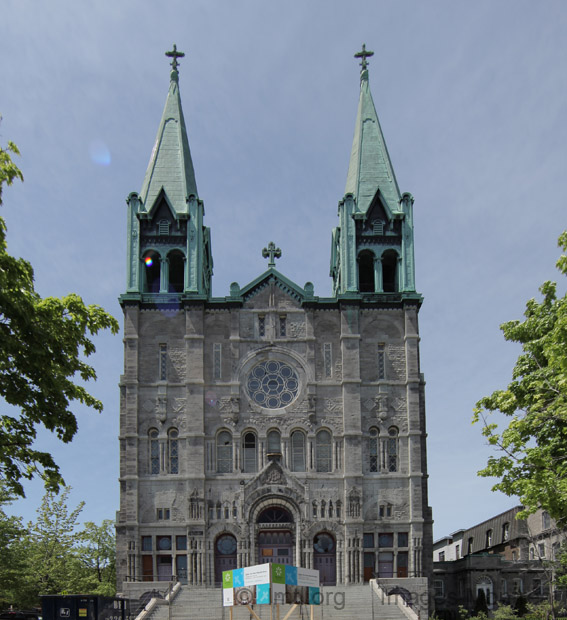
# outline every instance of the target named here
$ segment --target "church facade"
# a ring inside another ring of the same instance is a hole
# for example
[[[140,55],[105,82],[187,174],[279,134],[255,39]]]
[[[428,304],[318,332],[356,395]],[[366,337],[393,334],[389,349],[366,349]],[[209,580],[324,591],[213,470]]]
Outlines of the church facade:
[[[411,589],[410,582],[426,589],[432,566],[432,519],[427,497],[426,437],[423,375],[420,370],[418,316],[422,298],[415,290],[413,240],[413,197],[400,193],[369,88],[366,50],[362,54],[359,103],[345,193],[338,205],[338,225],[332,232],[331,262],[332,298],[317,297],[310,283],[300,286],[275,269],[279,249],[270,243],[264,250],[269,268],[246,286],[233,284],[225,297],[211,296],[212,263],[211,235],[203,220],[204,208],[198,193],[179,92],[178,53],[174,47],[170,87],[150,163],[140,192],[128,196],[127,290],[119,299],[124,313],[124,371],[120,383],[120,508],[117,518],[117,564],[119,589],[127,589],[127,584],[172,580],[194,585],[219,584],[223,570],[271,561],[319,569],[323,584],[355,584],[374,578]]]

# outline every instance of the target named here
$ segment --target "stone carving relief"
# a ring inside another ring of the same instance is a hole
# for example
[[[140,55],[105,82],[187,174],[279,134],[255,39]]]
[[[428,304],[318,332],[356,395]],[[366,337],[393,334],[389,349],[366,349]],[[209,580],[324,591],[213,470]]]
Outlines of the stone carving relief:
[[[289,323],[288,330],[288,336],[292,338],[304,338],[306,333],[306,327],[304,322],[293,321]]]
[[[342,398],[326,398],[324,402],[324,411],[330,413],[342,413]]]
[[[172,369],[171,377],[170,378],[172,382],[179,382],[183,381],[186,375],[186,357],[184,349],[176,349],[172,348],[169,352],[169,359],[171,363]]]
[[[325,426],[331,428],[335,434],[339,434],[343,432],[343,426],[341,418],[322,418],[321,421],[321,426]]]

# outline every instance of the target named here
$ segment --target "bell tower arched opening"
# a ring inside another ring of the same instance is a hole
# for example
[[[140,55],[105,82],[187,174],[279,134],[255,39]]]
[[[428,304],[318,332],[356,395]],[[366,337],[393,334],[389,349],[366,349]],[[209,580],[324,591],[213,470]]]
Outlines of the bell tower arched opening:
[[[368,250],[364,250],[359,254],[358,259],[359,283],[359,292],[375,292],[375,283],[374,254]]]

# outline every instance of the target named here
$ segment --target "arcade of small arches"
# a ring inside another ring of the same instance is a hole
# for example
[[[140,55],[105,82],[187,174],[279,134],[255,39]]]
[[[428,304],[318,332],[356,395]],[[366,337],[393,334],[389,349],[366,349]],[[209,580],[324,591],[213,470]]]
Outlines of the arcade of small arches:
[[[331,431],[321,428],[312,439],[303,429],[292,430],[287,437],[275,428],[267,432],[265,439],[259,437],[257,432],[250,429],[242,432],[239,439],[235,439],[231,431],[226,429],[220,429],[216,434],[214,441],[208,444],[206,469],[212,473],[223,474],[238,472],[248,474],[258,473],[270,460],[279,461],[292,472],[307,472],[330,473],[342,470],[341,443],[340,439],[334,440]],[[371,427],[368,433],[364,463],[365,473],[391,473],[399,471],[399,432],[397,427],[391,426],[385,435],[376,427]],[[148,473],[152,475],[180,473],[179,456],[179,431],[175,427],[161,433],[153,427],[148,430]]]
[[[182,293],[184,289],[186,257],[182,251],[178,249],[173,249],[161,251],[153,249],[149,249],[142,254],[141,263],[141,274],[140,291],[148,293]]]
[[[358,269],[358,279],[359,291],[362,293],[397,292],[400,288],[399,283],[399,264],[401,259],[398,253],[392,249],[386,250],[378,257],[372,249],[364,249],[358,253],[357,259]]]

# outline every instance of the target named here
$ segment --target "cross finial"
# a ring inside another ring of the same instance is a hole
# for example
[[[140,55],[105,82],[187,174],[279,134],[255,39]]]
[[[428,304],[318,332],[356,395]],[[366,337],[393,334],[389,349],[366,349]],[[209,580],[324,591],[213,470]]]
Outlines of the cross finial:
[[[164,54],[168,57],[174,58],[172,59],[171,65],[174,71],[176,71],[179,64],[177,60],[178,58],[182,58],[186,55],[182,52],[178,52],[176,46],[176,44],[173,44],[173,49],[172,51],[168,51]]]
[[[362,46],[362,51],[359,52],[354,55],[355,58],[362,58],[360,65],[362,67],[362,71],[366,71],[368,64],[367,58],[373,56],[375,52],[371,51],[367,51],[364,43]]]
[[[267,248],[262,249],[262,254],[263,258],[269,257],[268,267],[275,267],[275,258],[280,258],[282,253],[280,248],[276,248],[274,242],[270,241]]]

